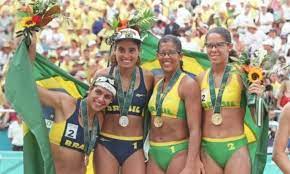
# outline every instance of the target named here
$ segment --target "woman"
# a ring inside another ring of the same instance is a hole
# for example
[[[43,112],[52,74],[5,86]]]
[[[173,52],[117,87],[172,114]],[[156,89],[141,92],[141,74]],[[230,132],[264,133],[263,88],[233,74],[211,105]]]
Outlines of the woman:
[[[279,109],[282,109],[289,101],[290,103],[290,80],[284,80],[282,83],[281,87],[280,88],[280,92],[279,90],[277,105]]]
[[[51,144],[52,154],[57,174],[62,174],[66,173],[75,174],[84,174],[86,170],[86,166],[88,163],[88,157],[90,153],[95,147],[100,125],[98,120],[102,120],[103,114],[103,109],[105,109],[112,100],[116,93],[115,81],[112,77],[106,76],[99,76],[101,77],[95,78],[89,89],[87,97],[83,99],[76,99],[66,93],[53,91],[37,86],[39,98],[42,104],[53,108],[55,113],[55,119],[49,133],[49,137]],[[35,50],[36,40],[34,36],[31,46],[30,44],[30,56],[32,62],[35,58]]]
[[[114,43],[115,65],[103,70],[97,72],[96,76],[103,74],[112,74],[117,79],[118,89],[118,95],[106,109],[106,113],[100,135],[99,143],[95,152],[96,170],[98,173],[117,174],[121,171],[122,174],[145,174],[145,166],[143,150],[143,124],[144,120],[143,115],[143,111],[149,97],[153,82],[153,76],[151,72],[142,70],[138,65],[141,41],[139,33],[135,30],[130,28],[125,28],[115,34]]]
[[[213,173],[217,174],[222,173],[235,173],[238,171],[241,173],[246,174],[251,172],[251,164],[247,146],[247,140],[244,134],[244,127],[243,125],[245,113],[245,106],[244,93],[246,89],[243,85],[241,77],[235,68],[228,64],[229,53],[233,46],[231,42],[231,36],[229,31],[221,27],[211,29],[207,34],[205,46],[212,66],[213,67],[201,74],[198,78],[199,84],[201,88],[201,99],[203,111],[202,134],[202,159],[206,173]],[[250,85],[248,92],[261,95],[263,91],[259,81]]]
[[[152,117],[151,123],[150,138],[149,160],[147,168],[147,174],[162,174],[191,173],[193,170],[196,173],[201,173],[202,167],[200,160],[200,138],[201,132],[200,128],[201,116],[200,97],[198,84],[191,78],[183,72],[181,68],[182,60],[182,48],[180,40],[176,37],[172,35],[167,35],[159,40],[157,57],[164,73],[164,77],[156,83],[154,90],[149,102],[148,107]]]
[[[290,173],[290,162],[288,158],[288,153],[285,152],[286,149],[288,144],[288,140],[290,133],[290,126],[289,128],[290,122],[290,103],[289,103],[285,105],[285,106],[282,110],[282,111],[279,123],[279,127],[276,134],[274,142],[273,153],[273,160],[279,167],[282,171],[282,172],[287,174]]]

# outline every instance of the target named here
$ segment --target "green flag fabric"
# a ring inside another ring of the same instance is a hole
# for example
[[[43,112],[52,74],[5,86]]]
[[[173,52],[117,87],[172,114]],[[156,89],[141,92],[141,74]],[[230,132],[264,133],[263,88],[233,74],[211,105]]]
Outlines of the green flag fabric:
[[[5,87],[5,94],[7,99],[11,104],[16,111],[22,118],[29,130],[24,133],[24,174],[54,174],[55,172],[47,131],[42,115],[43,115],[38,97],[37,90],[35,82],[32,71],[32,65],[28,57],[28,50],[26,45],[23,40],[20,45],[17,49],[10,63],[6,78]]]

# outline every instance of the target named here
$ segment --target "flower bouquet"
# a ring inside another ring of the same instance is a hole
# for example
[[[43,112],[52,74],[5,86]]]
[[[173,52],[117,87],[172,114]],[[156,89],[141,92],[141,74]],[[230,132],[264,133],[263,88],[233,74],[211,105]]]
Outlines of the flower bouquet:
[[[110,25],[112,29],[115,33],[110,37],[106,40],[107,44],[111,45],[115,44],[114,43],[115,38],[120,30],[127,28],[131,28],[137,31],[141,34],[145,34],[146,31],[150,29],[153,25],[156,19],[156,18],[152,10],[150,9],[140,9],[135,12],[134,15],[132,15],[127,19],[114,18],[110,24]]]
[[[45,26],[53,19],[59,15],[61,11],[59,5],[57,5],[57,0],[43,0],[45,1],[37,0],[31,0],[33,1],[29,4],[21,8],[19,12],[17,13],[17,17],[20,18],[20,24],[21,30],[16,32],[17,36],[16,37],[24,36],[27,45],[30,45],[31,41],[32,32],[34,31],[38,32],[41,28]]]
[[[236,61],[237,63],[240,67],[240,73],[244,86],[248,89],[251,84],[254,83],[261,83],[263,82],[264,74],[262,66],[267,59],[266,57],[267,53],[265,50],[261,49],[255,52],[251,58],[250,59],[247,53],[242,53],[242,54],[238,60]],[[257,125],[261,127],[262,121],[263,110],[262,108],[264,102],[263,101],[262,97],[259,96],[259,97],[255,94],[253,94],[247,93],[247,105],[250,106],[255,106],[256,108],[256,117]]]

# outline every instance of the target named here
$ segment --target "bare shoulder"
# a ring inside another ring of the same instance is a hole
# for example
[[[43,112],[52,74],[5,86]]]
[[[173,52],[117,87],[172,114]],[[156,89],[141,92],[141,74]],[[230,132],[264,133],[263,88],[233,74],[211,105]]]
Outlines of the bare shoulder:
[[[154,84],[154,77],[152,72],[147,70],[142,69],[143,73],[143,75],[146,85],[146,87],[148,91],[152,89]]]
[[[187,75],[186,76],[185,75],[181,81],[179,88],[179,93],[182,98],[191,97],[196,96],[194,97],[198,97],[196,95],[200,94],[200,90],[197,80],[194,79]]]
[[[201,73],[197,76],[195,78],[198,84],[202,84],[201,83],[206,73],[206,71],[205,71]]]
[[[186,88],[192,87],[196,87],[198,86],[198,82],[196,78],[195,79],[187,75],[186,76],[185,75],[181,81],[181,84],[180,84],[183,89]]]

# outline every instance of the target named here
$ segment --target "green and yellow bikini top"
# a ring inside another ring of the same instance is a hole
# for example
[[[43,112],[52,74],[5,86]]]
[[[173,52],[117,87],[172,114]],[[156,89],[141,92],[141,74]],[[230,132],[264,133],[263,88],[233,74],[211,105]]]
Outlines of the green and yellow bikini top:
[[[245,106],[245,97],[243,88],[240,82],[239,81],[239,74],[237,73],[235,68],[232,68],[229,79],[227,80],[227,84],[225,88],[222,96],[222,100],[221,107],[224,108],[240,108]],[[214,109],[213,108],[211,101],[210,93],[209,80],[209,69],[208,69],[205,74],[202,80],[201,85],[201,99],[202,107],[206,110]],[[219,89],[219,88],[215,88],[215,92],[217,96]]]
[[[186,74],[185,73],[181,73],[181,74],[176,82],[172,87],[165,97],[161,107],[162,108],[161,115],[162,116],[173,118],[182,119],[186,119],[186,113],[184,101],[179,97],[178,90],[179,85],[182,79]],[[163,79],[159,80],[155,86],[151,97],[148,104],[148,108],[152,116],[155,117],[157,113],[156,110],[156,99],[158,87],[162,80]]]

